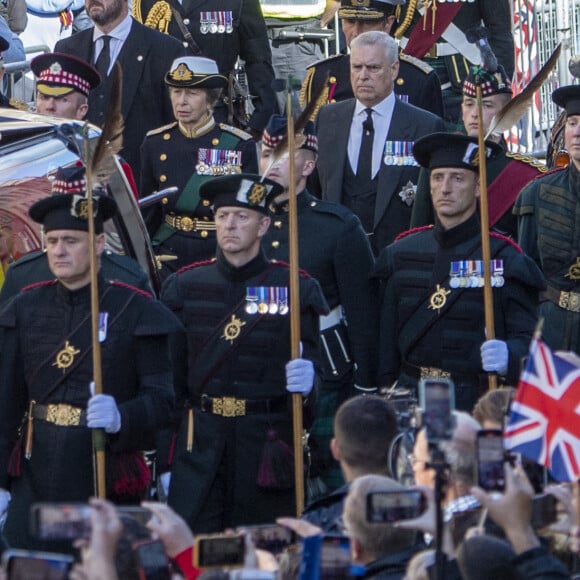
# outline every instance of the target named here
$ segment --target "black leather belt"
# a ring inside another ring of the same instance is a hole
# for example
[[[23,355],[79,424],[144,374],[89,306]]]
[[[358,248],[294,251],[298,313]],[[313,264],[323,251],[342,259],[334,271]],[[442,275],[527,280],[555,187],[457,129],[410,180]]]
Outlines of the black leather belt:
[[[416,366],[406,362],[401,363],[401,371],[412,378],[417,380],[426,379],[452,379],[455,383],[468,382],[477,382],[479,375],[478,373],[453,373],[436,367]]]
[[[287,397],[283,396],[274,399],[256,400],[239,399],[235,397],[213,397],[205,394],[194,399],[194,406],[198,408],[205,413],[209,413],[226,417],[235,417],[244,416],[250,414],[262,414],[283,412],[288,409],[287,402]]]
[[[546,290],[541,293],[542,297],[550,301],[565,310],[573,312],[580,312],[580,292],[565,291],[561,291],[555,288],[548,286]]]
[[[38,404],[34,404],[32,408],[32,418],[49,422],[59,426],[86,426],[86,410],[66,404],[60,404],[52,404],[46,405]]]

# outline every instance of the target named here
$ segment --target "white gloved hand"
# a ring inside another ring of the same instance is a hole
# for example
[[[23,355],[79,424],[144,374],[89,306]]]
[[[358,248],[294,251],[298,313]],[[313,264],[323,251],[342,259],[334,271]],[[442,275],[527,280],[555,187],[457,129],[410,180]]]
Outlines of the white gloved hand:
[[[501,340],[495,339],[491,339],[482,343],[480,350],[483,369],[488,372],[496,372],[501,375],[506,375],[508,368],[509,353],[507,343]]]
[[[159,476],[159,480],[166,498],[168,497],[170,485],[171,476],[171,472],[164,472]]]
[[[311,391],[313,387],[314,377],[314,367],[313,362],[307,359],[298,358],[290,361],[286,364],[286,389],[292,393],[300,393],[306,397]]]
[[[107,433],[111,434],[119,432],[121,428],[121,417],[114,398],[110,395],[100,394],[94,396],[89,399],[87,409],[87,425],[91,428],[104,428]]]
[[[11,494],[7,490],[0,488],[0,518],[5,515],[6,512],[8,508],[8,506],[11,500]]]

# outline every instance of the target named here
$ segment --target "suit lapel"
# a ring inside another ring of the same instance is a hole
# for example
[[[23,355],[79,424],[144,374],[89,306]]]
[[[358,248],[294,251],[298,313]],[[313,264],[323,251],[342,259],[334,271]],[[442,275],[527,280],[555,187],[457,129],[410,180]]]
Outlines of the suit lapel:
[[[348,155],[348,143],[352,119],[356,103],[354,99],[349,100],[339,103],[332,108],[332,116],[329,115],[330,134],[332,138],[326,145],[330,151],[339,151],[343,155],[342,160],[336,159],[337,168],[343,166],[343,171],[332,171],[328,189],[328,200],[337,203],[341,203],[342,197],[344,170],[349,162]]]

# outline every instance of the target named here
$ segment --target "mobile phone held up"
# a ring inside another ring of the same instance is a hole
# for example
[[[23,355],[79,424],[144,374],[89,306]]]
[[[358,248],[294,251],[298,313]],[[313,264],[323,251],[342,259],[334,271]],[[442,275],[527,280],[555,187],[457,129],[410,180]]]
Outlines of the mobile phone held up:
[[[146,540],[133,543],[133,549],[136,559],[139,576],[139,580],[171,580],[171,574],[169,560],[162,542],[158,540]]]
[[[237,529],[238,532],[245,532],[249,534],[255,548],[268,551],[276,555],[281,553],[288,547],[295,542],[295,534],[291,529],[277,524],[265,524],[263,525],[244,526]]]
[[[198,568],[235,568],[244,566],[245,554],[245,538],[243,534],[236,533],[234,534],[214,534],[195,537],[194,556],[194,565]]]
[[[427,502],[425,497],[421,491],[417,490],[402,490],[398,491],[378,492],[370,492],[366,498],[366,518],[369,523],[387,524],[419,517],[425,510],[427,506]]]
[[[31,532],[36,538],[49,541],[56,540],[75,540],[79,538],[88,538],[91,532],[90,513],[90,505],[83,503],[37,503],[30,506],[30,520]]]
[[[29,551],[25,550],[9,549],[4,552],[2,556],[2,566],[6,574],[7,580],[28,580],[32,579],[47,580],[66,580],[69,576],[69,572],[74,562],[74,557],[70,555],[44,552]]]
[[[477,482],[478,486],[487,491],[505,491],[505,483],[504,464],[506,460],[506,456],[503,443],[503,434],[501,430],[491,429],[478,430],[476,442],[477,470]]]
[[[436,379],[422,379],[419,383],[419,393],[420,405],[423,411],[422,424],[425,428],[428,442],[433,443],[451,439],[454,427],[453,413],[452,412],[455,408],[455,388],[452,379],[438,378]]]

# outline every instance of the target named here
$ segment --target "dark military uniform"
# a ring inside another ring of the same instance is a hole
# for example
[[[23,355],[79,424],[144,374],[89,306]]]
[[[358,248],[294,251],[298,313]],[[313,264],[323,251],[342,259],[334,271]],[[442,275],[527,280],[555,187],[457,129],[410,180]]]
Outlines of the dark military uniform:
[[[379,377],[381,384],[390,384],[398,378],[400,385],[415,387],[421,376],[438,376],[448,372],[455,383],[457,408],[470,411],[483,389],[487,388],[486,376],[481,367],[480,346],[485,340],[484,328],[483,287],[468,287],[466,282],[456,288],[449,273],[458,261],[481,261],[481,234],[478,217],[474,215],[463,223],[446,231],[438,225],[410,234],[384,249],[377,261],[376,273],[384,282],[381,322]],[[543,286],[542,274],[532,260],[507,238],[493,234],[490,239],[492,259],[503,260],[503,286],[492,288],[496,338],[506,341],[509,351],[509,364],[506,379],[508,384],[515,384],[519,376],[521,358],[526,355],[537,319],[538,292]]]
[[[394,93],[404,101],[443,117],[443,103],[440,84],[437,75],[431,67],[418,59],[401,53],[399,57],[400,61],[399,73],[394,85]],[[350,55],[337,55],[321,61],[309,67],[302,89],[300,99],[303,106],[319,95],[319,107],[331,102],[342,101],[354,97],[350,81]]]
[[[512,213],[513,204],[518,193],[524,186],[536,177],[547,171],[547,167],[536,158],[507,151],[503,142],[503,149],[497,156],[488,160],[486,166],[486,172],[488,191],[488,200],[490,223],[492,229],[513,239],[517,239],[517,219]],[[430,192],[429,171],[422,168],[419,174],[411,218],[411,227],[417,227],[434,223],[434,215]]]
[[[86,427],[85,411],[90,394],[89,385],[93,378],[90,324],[90,284],[72,292],[56,281],[46,282],[21,293],[6,305],[0,315],[2,336],[0,371],[0,459],[2,466],[0,486],[12,492],[12,498],[4,531],[9,545],[28,549],[35,545],[29,535],[29,505],[36,501],[86,501],[94,494],[93,477],[92,430]],[[130,472],[138,466],[135,451],[153,448],[157,430],[167,425],[173,409],[173,396],[167,334],[180,328],[177,320],[163,305],[141,291],[119,283],[106,282],[99,278],[100,311],[108,313],[106,336],[101,343],[103,392],[114,396],[121,418],[121,430],[113,435],[106,435],[107,472],[110,479],[107,496],[117,498],[131,496],[138,501],[139,489],[128,484],[144,478]],[[32,421],[24,423],[24,435],[33,426],[31,459],[25,459],[23,445],[14,449],[11,476],[6,469],[17,438],[17,432],[32,400]],[[117,476],[125,470],[125,488],[118,487],[123,483]]]
[[[4,303],[17,294],[25,287],[39,282],[55,278],[49,267],[46,253],[38,251],[27,254],[12,264],[6,273],[4,283],[0,292],[0,304]],[[150,280],[137,261],[129,257],[106,250],[101,256],[101,270],[105,279],[121,281],[145,291],[151,292]]]
[[[547,291],[543,294],[540,312],[544,320],[542,338],[553,349],[574,351],[580,354],[580,228],[578,224],[580,208],[580,173],[573,163],[565,169],[556,170],[531,182],[521,192],[514,207],[514,212],[518,218],[519,243],[541,268],[547,280]]]
[[[225,528],[243,524],[271,522],[278,516],[295,514],[292,448],[292,425],[291,398],[286,389],[285,366],[290,358],[290,322],[284,301],[287,297],[289,274],[287,265],[268,261],[262,252],[241,268],[233,267],[219,251],[217,261],[192,265],[171,276],[164,285],[161,299],[182,319],[187,335],[176,335],[172,348],[175,364],[175,385],[179,408],[193,407],[193,450],[186,450],[188,420],[186,412],[175,442],[168,504],[188,522],[194,532],[220,531]],[[300,277],[300,287],[302,356],[317,364],[319,360],[318,315],[329,312],[318,284],[310,278]],[[268,465],[274,461],[273,455],[279,460],[286,477],[267,481]],[[267,304],[276,304],[276,313],[269,313]],[[307,409],[312,395],[306,401]]]
[[[320,201],[305,191],[297,196],[299,265],[320,283],[324,295],[331,309],[331,315],[321,318],[322,366],[322,379],[316,420],[311,430],[314,449],[313,474],[324,471],[333,464],[328,444],[333,434],[333,417],[341,402],[355,393],[353,383],[366,389],[375,386],[377,327],[377,295],[369,279],[374,263],[372,250],[358,218],[346,208],[338,204]],[[269,257],[286,261],[289,257],[288,222],[288,201],[277,204],[273,202],[269,206],[272,224],[263,241],[263,246]],[[326,484],[335,489],[341,482],[341,474],[334,474],[334,479]]]
[[[201,55],[216,60],[220,73],[226,76],[233,71],[238,57],[243,60],[248,81],[248,91],[255,109],[250,119],[250,128],[261,131],[277,107],[275,94],[272,88],[274,77],[271,61],[271,53],[266,28],[258,0],[224,0],[218,4],[210,0],[203,0],[199,2],[168,2],[152,0],[135,0],[132,5],[132,14],[139,21],[183,41],[184,45],[189,46],[172,10],[177,10],[181,16],[182,22],[195,43],[196,49],[192,50],[189,42],[191,54]],[[225,111],[223,107],[215,112],[220,120],[226,121]]]
[[[216,175],[242,172],[255,174],[258,168],[256,145],[249,134],[229,125],[212,123],[206,132],[194,137],[187,136],[176,122],[149,132],[141,148],[141,154],[143,160],[140,187],[141,196],[145,196],[162,189],[173,186],[178,187],[179,194],[169,197],[152,210],[145,210],[144,214],[156,253],[177,258],[162,262],[168,274],[186,265],[215,256],[215,224],[208,200],[201,201],[199,195],[199,185]]]

